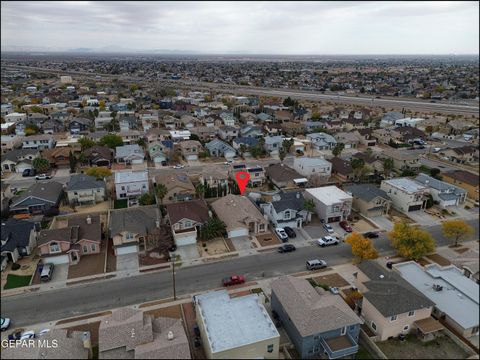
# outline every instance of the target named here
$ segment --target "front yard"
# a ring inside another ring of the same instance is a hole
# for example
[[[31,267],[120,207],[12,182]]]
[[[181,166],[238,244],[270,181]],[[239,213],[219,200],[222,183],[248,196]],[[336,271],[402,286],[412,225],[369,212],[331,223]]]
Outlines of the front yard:
[[[30,285],[30,281],[32,276],[30,275],[23,276],[21,275],[8,274],[7,279],[7,281],[4,287],[4,291],[5,290],[21,287]]]
[[[126,199],[124,199],[116,200],[118,199],[114,200],[114,209],[118,209],[127,208],[128,204]]]
[[[96,275],[104,273],[105,266],[106,248],[106,240],[102,244],[101,252],[97,254],[83,255],[81,258],[79,263],[75,265],[70,265],[68,271],[68,279],[80,278],[81,277]]]
[[[466,359],[469,355],[449,338],[450,337],[445,336],[423,344],[415,335],[408,335],[407,340],[403,342],[396,339],[393,339],[377,343],[376,344],[389,359]]]

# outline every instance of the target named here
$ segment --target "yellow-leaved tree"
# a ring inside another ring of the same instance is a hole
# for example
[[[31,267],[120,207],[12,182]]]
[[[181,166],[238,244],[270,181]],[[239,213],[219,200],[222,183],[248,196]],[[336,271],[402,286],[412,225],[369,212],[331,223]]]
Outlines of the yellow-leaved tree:
[[[378,256],[378,252],[373,245],[372,241],[366,238],[361,234],[356,232],[352,232],[345,240],[345,242],[351,245],[352,250],[352,254],[360,260],[360,261],[368,259],[376,259]]]
[[[443,235],[448,238],[451,238],[455,240],[454,246],[457,247],[459,240],[464,240],[468,237],[474,235],[474,228],[464,221],[459,219],[455,219],[453,220],[448,220],[443,222],[442,225]]]
[[[111,176],[112,174],[111,170],[107,169],[109,168],[101,167],[91,167],[86,170],[85,173],[90,176],[93,176],[100,180],[101,179]]]
[[[431,234],[415,226],[412,226],[405,222],[396,222],[391,232],[388,233],[388,237],[392,243],[392,245],[397,251],[398,255],[410,259],[417,260],[430,253],[435,250],[435,244]]]

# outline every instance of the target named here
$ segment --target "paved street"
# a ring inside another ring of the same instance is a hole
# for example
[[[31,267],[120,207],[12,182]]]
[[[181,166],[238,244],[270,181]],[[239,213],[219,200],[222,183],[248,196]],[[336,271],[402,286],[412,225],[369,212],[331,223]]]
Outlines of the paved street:
[[[2,298],[2,315],[12,318],[15,327],[54,320],[152,300],[172,296],[172,275],[170,271],[138,275],[80,285],[33,294],[25,294]],[[176,280],[178,295],[207,290],[220,287],[220,280],[224,275],[237,274],[245,274],[248,281],[305,271],[305,260],[316,258],[325,259],[330,265],[334,265],[351,262],[351,252],[349,246],[343,243],[338,246],[323,248],[312,246],[298,248],[296,252],[285,254],[279,254],[275,250],[257,255],[242,257],[204,265],[181,268],[177,271]],[[392,250],[386,235],[382,234],[380,238],[374,240],[375,245],[382,255],[391,254]],[[443,237],[441,227],[437,225],[429,228],[438,246],[448,245],[452,241]],[[474,238],[479,239],[478,223],[475,219],[469,223],[475,227],[476,232]]]

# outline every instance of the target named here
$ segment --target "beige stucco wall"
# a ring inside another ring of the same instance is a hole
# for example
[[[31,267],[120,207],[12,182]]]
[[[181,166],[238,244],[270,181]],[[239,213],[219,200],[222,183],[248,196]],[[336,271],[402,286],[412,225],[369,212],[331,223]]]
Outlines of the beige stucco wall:
[[[50,247],[49,247],[52,242],[56,242],[59,244],[61,252],[57,252],[51,254],[59,254],[62,252],[65,252],[69,250],[70,248],[70,243],[61,241],[52,241],[47,243],[40,245],[39,247],[41,255],[45,255],[50,254]]]
[[[259,359],[263,358],[268,359],[278,359],[279,347],[279,336],[274,338],[268,339],[251,344],[246,345],[232,349],[216,353],[212,355],[211,359]],[[273,351],[270,353],[267,351],[268,345],[273,345]]]
[[[442,174],[443,180],[448,183],[453,184],[467,191],[468,197],[473,200],[478,201],[479,199],[479,186],[477,185],[476,187],[460,181],[451,178],[446,174]]]

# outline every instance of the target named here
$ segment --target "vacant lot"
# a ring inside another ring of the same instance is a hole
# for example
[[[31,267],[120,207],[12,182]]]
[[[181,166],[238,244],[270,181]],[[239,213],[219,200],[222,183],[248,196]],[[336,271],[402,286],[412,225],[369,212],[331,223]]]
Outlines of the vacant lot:
[[[377,343],[377,345],[389,359],[466,359],[468,355],[457,345],[452,341],[449,337],[445,336],[427,343],[423,343],[414,336],[410,334],[405,342],[394,339]]]

